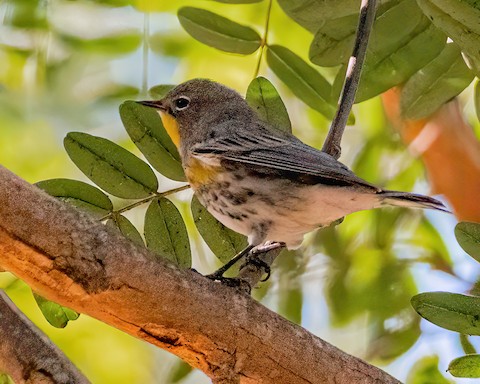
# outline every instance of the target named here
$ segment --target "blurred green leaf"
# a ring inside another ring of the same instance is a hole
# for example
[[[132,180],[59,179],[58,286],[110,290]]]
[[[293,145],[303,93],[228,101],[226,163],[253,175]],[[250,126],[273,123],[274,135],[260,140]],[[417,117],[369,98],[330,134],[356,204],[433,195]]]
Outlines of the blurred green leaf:
[[[240,4],[257,3],[262,1],[264,0],[212,0],[221,3],[236,4]]]
[[[328,118],[332,118],[335,113],[335,108],[330,102],[331,86],[323,76],[297,55],[285,47],[276,45],[268,46],[267,53],[267,60],[268,64],[272,70],[290,89],[295,95],[312,108],[318,111]]]
[[[261,45],[261,37],[256,31],[249,27],[239,24],[212,12],[197,8],[191,7],[183,7],[178,12],[178,17],[181,25],[192,37],[206,45],[228,52],[243,54],[250,54],[256,51]]]
[[[472,343],[470,342],[469,337],[468,335],[463,334],[459,334],[459,338],[462,346],[462,348],[465,354],[475,354],[476,352],[476,350]]]
[[[50,26],[47,17],[47,13],[42,2],[38,0],[18,1],[8,3],[9,7],[8,12],[5,12],[2,22],[2,24],[25,30],[34,29],[46,29]]]
[[[474,99],[476,115],[478,120],[480,120],[480,80],[477,79],[476,83],[475,81],[474,94]]]
[[[134,199],[146,197],[157,191],[158,185],[158,181],[154,173],[148,165],[140,159],[125,149],[114,143],[106,139],[79,132],[69,132],[64,140],[64,145],[67,153],[76,166],[89,178],[102,189],[115,196],[128,199]]]
[[[294,251],[289,251],[283,250],[281,256],[277,257],[278,275],[278,313],[287,319],[297,324],[301,324],[302,318],[303,299],[302,278],[303,270],[301,256]]]
[[[441,373],[438,367],[439,361],[439,357],[435,355],[433,356],[426,356],[417,361],[413,366],[408,374],[406,384],[453,384],[451,380],[446,379]]]
[[[480,224],[471,222],[461,222],[456,225],[455,230],[455,235],[458,242],[464,251],[476,260],[480,262]]]
[[[478,48],[480,45],[480,6],[477,1],[473,0],[418,0],[418,4],[424,12],[437,27],[443,31],[474,61],[475,61],[477,66],[480,65],[480,51]]]
[[[190,374],[193,370],[193,369],[190,365],[183,361],[179,359],[178,360],[174,366],[170,369],[169,374],[167,380],[168,383],[171,384],[179,383],[180,382]]]
[[[0,373],[0,384],[15,384],[15,383],[8,374]]]
[[[224,263],[231,259],[234,256],[245,248],[248,244],[246,237],[237,233],[226,227],[213,217],[199,201],[196,196],[193,196],[191,203],[191,209],[195,224],[200,234],[217,258]]]
[[[147,247],[161,256],[177,264],[181,268],[191,268],[191,254],[188,236],[185,224],[179,211],[171,201],[162,197],[153,200],[150,204],[146,213],[144,231]]]
[[[430,115],[434,112],[442,105],[463,91],[472,81],[474,77],[473,73],[467,67],[462,57],[460,49],[454,42],[446,45],[440,54],[424,67],[411,76],[402,89],[400,103],[401,113],[405,119],[420,119]]]
[[[105,211],[109,211],[113,210],[113,205],[107,195],[97,188],[91,185],[81,181],[69,179],[57,178],[59,179],[51,179],[38,182],[35,185],[51,195],[57,197],[69,198],[76,199],[95,206],[104,210]]]
[[[186,180],[180,160],[180,156],[176,147],[163,126],[161,119],[158,113],[155,109],[143,106],[133,101],[126,101],[120,107],[120,116],[126,130],[132,140],[153,167],[163,175],[173,180],[182,181]]]
[[[257,112],[260,118],[271,126],[285,132],[291,133],[292,131],[291,123],[285,106],[278,92],[270,81],[263,77],[257,77],[250,83],[246,93],[246,100],[250,106],[252,108]]]
[[[109,219],[106,223],[106,225],[120,230],[121,233],[127,238],[137,244],[143,246],[145,245],[141,235],[136,228],[127,218],[122,215],[114,215],[112,219]]]
[[[148,92],[150,96],[154,99],[161,99],[166,96],[166,95],[169,91],[175,87],[175,85],[158,85],[150,88]]]
[[[131,53],[139,47],[142,39],[140,34],[136,33],[120,33],[122,34],[91,39],[86,39],[70,35],[61,35],[62,41],[67,44],[76,51],[106,55],[118,55]]]
[[[37,304],[45,318],[51,325],[57,328],[63,328],[67,325],[69,321],[75,320],[79,317],[78,313],[66,307],[64,307],[54,302],[48,300],[37,294],[33,291],[33,295]]]
[[[443,328],[469,335],[480,335],[480,298],[476,297],[447,292],[428,292],[419,294],[413,297],[411,301],[413,307],[423,318]]]
[[[448,372],[455,377],[470,378],[480,378],[480,354],[472,354],[457,358],[451,361],[448,368]]]

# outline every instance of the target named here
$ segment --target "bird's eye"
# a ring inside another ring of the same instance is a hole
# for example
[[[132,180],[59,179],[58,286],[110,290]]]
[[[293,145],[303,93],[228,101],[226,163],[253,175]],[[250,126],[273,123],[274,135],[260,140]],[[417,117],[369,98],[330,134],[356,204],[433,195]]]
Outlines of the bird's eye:
[[[190,99],[184,96],[182,96],[175,100],[175,109],[179,111],[184,109],[187,108],[190,102]]]

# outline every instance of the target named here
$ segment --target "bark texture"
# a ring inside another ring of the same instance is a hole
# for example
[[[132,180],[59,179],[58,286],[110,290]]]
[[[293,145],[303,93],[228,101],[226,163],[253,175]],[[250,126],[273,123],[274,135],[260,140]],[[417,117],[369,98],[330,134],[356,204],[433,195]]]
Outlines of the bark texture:
[[[7,372],[17,384],[46,384],[61,383],[65,384],[76,383],[85,384],[89,382],[54,344],[22,313],[15,306],[4,292],[0,290],[0,372]]]
[[[249,296],[233,288],[211,281],[199,274],[189,270],[181,270],[165,260],[159,260],[146,249],[135,245],[116,232],[75,209],[53,198],[0,167],[0,267],[12,272],[25,281],[40,294],[49,299],[96,318],[128,333],[174,353],[194,367],[201,369],[216,383],[365,383],[399,383],[396,379],[381,370],[345,353],[264,307]]]

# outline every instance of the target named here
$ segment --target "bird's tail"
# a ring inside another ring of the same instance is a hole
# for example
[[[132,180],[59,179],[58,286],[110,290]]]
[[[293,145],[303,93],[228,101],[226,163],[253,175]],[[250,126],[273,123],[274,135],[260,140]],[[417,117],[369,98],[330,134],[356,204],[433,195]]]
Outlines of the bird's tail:
[[[381,205],[390,205],[407,207],[416,208],[426,208],[439,210],[445,212],[451,213],[444,205],[443,203],[436,199],[428,196],[404,192],[388,191],[382,191],[378,193],[382,198]]]

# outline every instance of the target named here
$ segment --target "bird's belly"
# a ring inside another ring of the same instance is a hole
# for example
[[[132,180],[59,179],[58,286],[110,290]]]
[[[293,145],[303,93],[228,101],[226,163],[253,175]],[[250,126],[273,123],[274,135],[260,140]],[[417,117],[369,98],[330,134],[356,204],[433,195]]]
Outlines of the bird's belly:
[[[334,221],[350,213],[364,209],[373,208],[375,201],[375,195],[363,193],[347,188],[318,185],[309,186],[299,185],[289,180],[264,180],[248,177],[241,180],[231,180],[221,176],[217,182],[197,189],[197,194],[200,200],[214,217],[227,227],[249,237],[250,244],[255,245],[268,241],[278,241],[286,243],[287,247],[291,249],[298,248],[301,244],[305,234],[320,227],[328,225]]]

